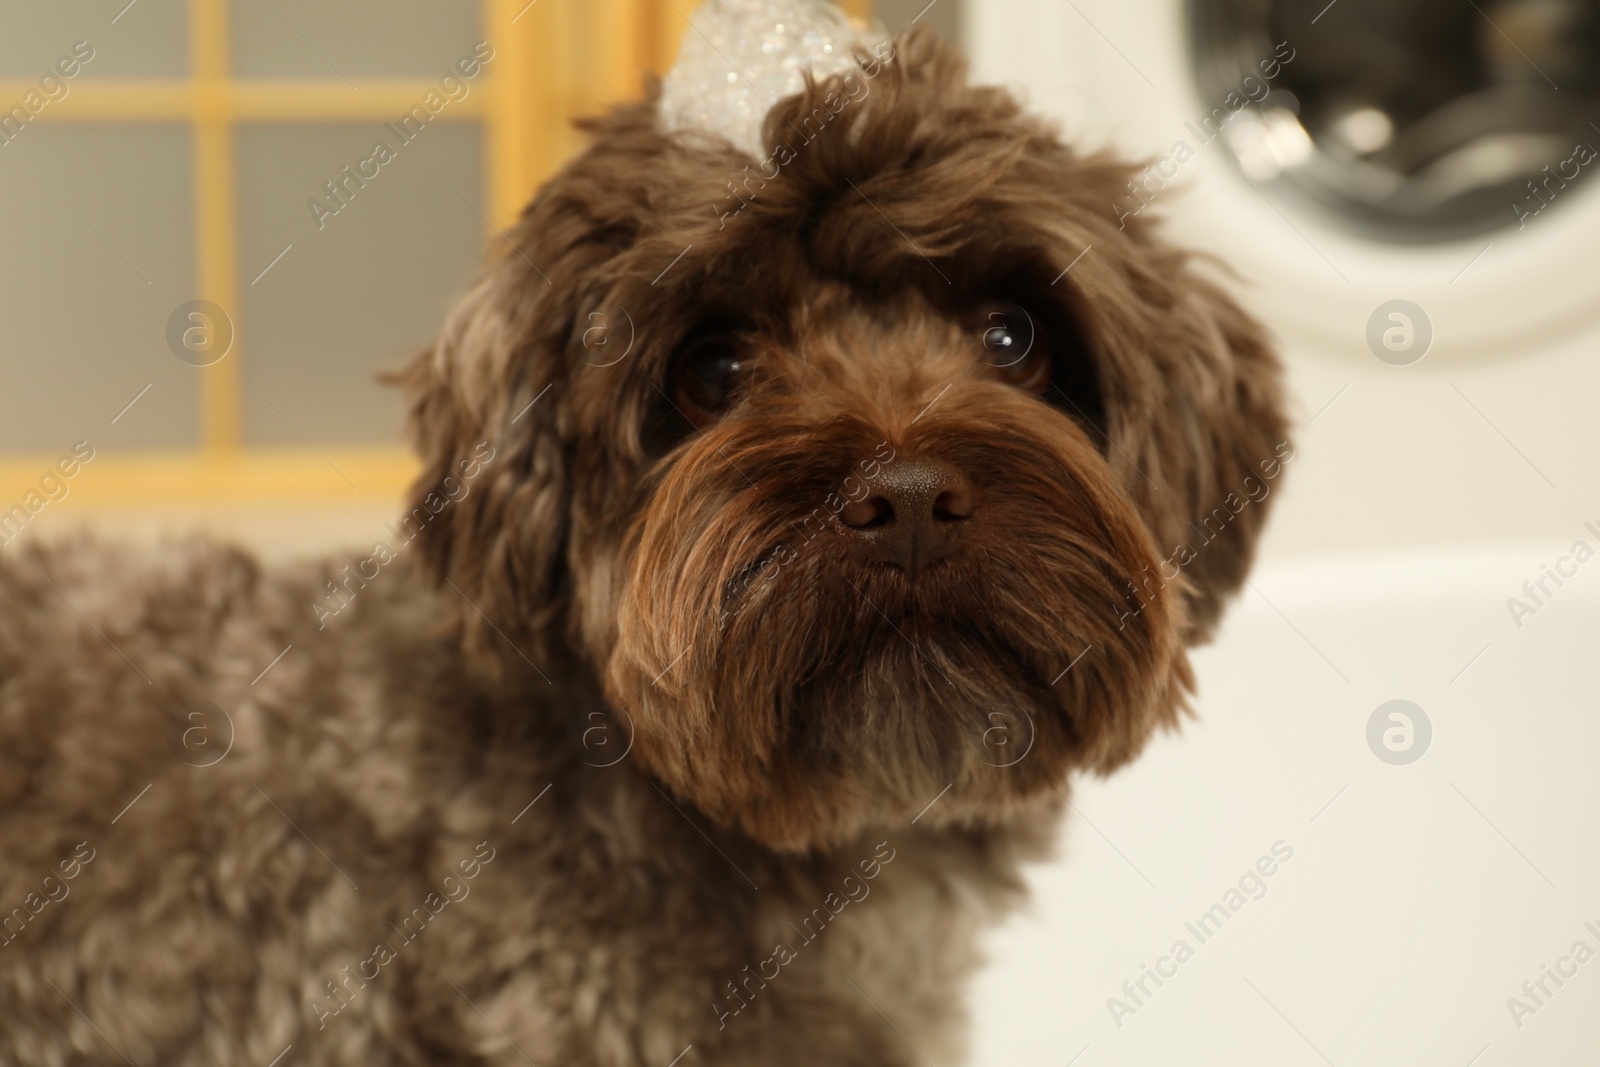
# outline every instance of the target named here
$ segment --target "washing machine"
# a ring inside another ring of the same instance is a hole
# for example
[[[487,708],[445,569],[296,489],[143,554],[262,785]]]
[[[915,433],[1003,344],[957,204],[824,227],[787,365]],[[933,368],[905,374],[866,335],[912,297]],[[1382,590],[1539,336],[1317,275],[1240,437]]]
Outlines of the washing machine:
[[[983,0],[967,7],[968,44],[978,78],[1011,85],[1086,148],[1109,147],[1146,164],[1126,197],[1106,209],[1160,215],[1174,239],[1220,258],[1237,277],[1241,300],[1274,329],[1289,359],[1305,425],[1340,438],[1330,449],[1353,450],[1280,532],[1298,546],[1429,542],[1440,536],[1523,537],[1567,527],[1579,494],[1600,488],[1591,457],[1564,436],[1600,395],[1592,357],[1600,337],[1600,6],[1586,0]],[[1457,470],[1461,448],[1477,453],[1506,478],[1503,496]],[[1421,465],[1384,473],[1397,449]],[[1376,492],[1405,506],[1384,510],[1363,504]],[[1371,401],[1365,421],[1342,413]]]
[[[977,0],[966,7],[966,43],[977,79],[1009,86],[1084,151],[1109,149],[1138,165],[1108,214],[1154,218],[1277,336],[1296,410],[1295,451],[1254,573],[1213,648],[1196,651],[1198,715],[1111,779],[1076,781],[1057,860],[1035,872],[1034,910],[997,934],[978,988],[972,1064],[1274,1063],[1475,1064],[1590,1061],[1598,1053],[1590,1022],[1600,1010],[1600,962],[1569,975],[1578,941],[1600,955],[1600,794],[1591,768],[1600,748],[1600,673],[1589,650],[1600,637],[1600,566],[1576,567],[1600,542],[1600,5],[1590,0]],[[1428,737],[1401,760],[1383,732],[1399,706]],[[1567,577],[1533,604],[1526,591],[1559,564]]]

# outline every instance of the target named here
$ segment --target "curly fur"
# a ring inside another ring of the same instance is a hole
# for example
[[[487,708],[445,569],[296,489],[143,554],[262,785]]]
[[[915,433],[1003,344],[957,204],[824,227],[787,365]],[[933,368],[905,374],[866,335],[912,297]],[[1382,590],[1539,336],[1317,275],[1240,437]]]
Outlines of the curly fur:
[[[960,60],[923,32],[898,40],[862,95],[843,75],[809,87],[768,116],[767,142],[799,144],[777,176],[750,178],[752,161],[713,136],[659,132],[652,99],[587,124],[594,144],[540,192],[430,348],[401,375],[423,464],[396,559],[265,570],[237,550],[189,542],[144,559],[87,540],[18,552],[0,570],[0,1064],[434,1064],[905,1064],[956,1059],[974,933],[1020,896],[1019,864],[1045,854],[1072,769],[1106,772],[1134,756],[1156,726],[1175,725],[1191,682],[1184,648],[1206,637],[1248,566],[1266,506],[1234,513],[1177,576],[1150,577],[1286,440],[1277,364],[1259,327],[1137,217],[1120,230],[1112,204],[1131,168],[1072,150],[1000,90],[968,86]],[[831,515],[844,485],[910,456],[935,456],[970,473],[980,505],[954,556],[916,577],[851,556]],[[1022,295],[1046,317],[1066,385],[1043,401],[988,377],[961,320],[975,300]],[[674,351],[709,322],[736,324],[760,375],[726,417],[696,430],[683,425],[663,389]],[[626,358],[598,358],[589,339],[595,313],[635,328]],[[346,605],[331,619],[316,609],[332,589]]]

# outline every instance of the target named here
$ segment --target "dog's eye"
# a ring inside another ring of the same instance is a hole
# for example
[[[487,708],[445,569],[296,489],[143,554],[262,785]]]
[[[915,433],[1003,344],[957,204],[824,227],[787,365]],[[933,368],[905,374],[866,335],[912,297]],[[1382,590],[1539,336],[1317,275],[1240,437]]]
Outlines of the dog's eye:
[[[1036,394],[1042,394],[1049,388],[1052,375],[1052,362],[1039,322],[1023,307],[1015,303],[998,301],[985,304],[976,313],[973,324],[981,340],[985,362],[1003,382]]]
[[[709,424],[730,407],[742,382],[749,370],[748,360],[742,357],[735,338],[727,334],[712,334],[694,340],[675,357],[670,377],[670,394],[684,415],[697,426]]]

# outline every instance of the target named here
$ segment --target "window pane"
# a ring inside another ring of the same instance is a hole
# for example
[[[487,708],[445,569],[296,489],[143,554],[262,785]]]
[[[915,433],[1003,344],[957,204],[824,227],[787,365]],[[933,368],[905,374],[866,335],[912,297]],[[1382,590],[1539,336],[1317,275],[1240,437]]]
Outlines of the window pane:
[[[451,296],[468,285],[483,246],[485,223],[473,205],[482,202],[481,131],[476,124],[435,120],[404,142],[378,123],[245,127],[240,134],[241,231],[246,434],[248,444],[305,445],[301,433],[315,443],[397,443],[401,408],[396,391],[375,381],[377,371],[397,366],[436,333]],[[388,163],[367,163],[380,140],[395,153]],[[343,205],[326,191],[325,182],[343,180]],[[249,283],[288,246],[290,250],[253,285]],[[310,206],[313,199],[325,206],[318,220]]]
[[[962,44],[963,14],[963,0],[936,0],[932,3],[927,0],[878,0],[873,6],[874,15],[890,33],[901,33],[912,27],[926,25],[931,27],[949,42]]]
[[[188,48],[183,0],[104,0],[73,0],[69,2],[6,3],[0,40],[0,78],[36,81],[64,61],[61,71],[74,70],[73,78],[142,77],[180,78],[186,75]],[[93,55],[75,69],[70,61]],[[73,45],[85,41],[75,58]],[[17,101],[5,100],[1,106],[8,108]]]
[[[197,370],[174,357],[166,341],[168,316],[194,295],[189,139],[185,128],[161,125],[115,126],[44,124],[29,128],[0,150],[0,233],[5,234],[5,254],[0,261],[0,450],[55,452],[82,438],[104,448],[196,445],[199,438]],[[125,415],[116,416],[147,384],[151,387]]]
[[[232,0],[236,74],[241,77],[302,77],[347,79],[358,86],[364,77],[437,77],[470,51],[480,37],[478,0],[314,0]]]

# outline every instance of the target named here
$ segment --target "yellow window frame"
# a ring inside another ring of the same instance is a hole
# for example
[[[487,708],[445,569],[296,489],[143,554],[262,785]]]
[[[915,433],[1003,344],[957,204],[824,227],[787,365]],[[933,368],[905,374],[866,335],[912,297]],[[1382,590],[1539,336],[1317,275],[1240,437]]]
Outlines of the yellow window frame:
[[[482,34],[498,52],[484,90],[466,97],[439,117],[483,123],[488,234],[514,220],[534,189],[582,145],[570,119],[640,95],[646,71],[662,72],[672,63],[696,0],[481,0]],[[237,178],[234,135],[240,123],[385,120],[408,108],[432,86],[424,79],[365,79],[358,92],[338,79],[235,79],[230,69],[232,42],[228,0],[188,0],[190,71],[187,79],[85,80],[52,113],[52,120],[98,122],[183,122],[191,129],[196,295],[233,312],[239,307]],[[94,505],[281,500],[331,502],[397,498],[416,471],[416,461],[400,446],[326,449],[328,456],[305,450],[243,447],[241,361],[248,359],[248,323],[240,323],[234,349],[227,358],[201,369],[201,448],[192,450],[102,458],[73,495]],[[29,487],[53,457],[0,459],[0,494]],[[845,0],[840,6],[858,20],[870,17],[871,0]],[[29,87],[0,83],[0,100],[19,95]]]

